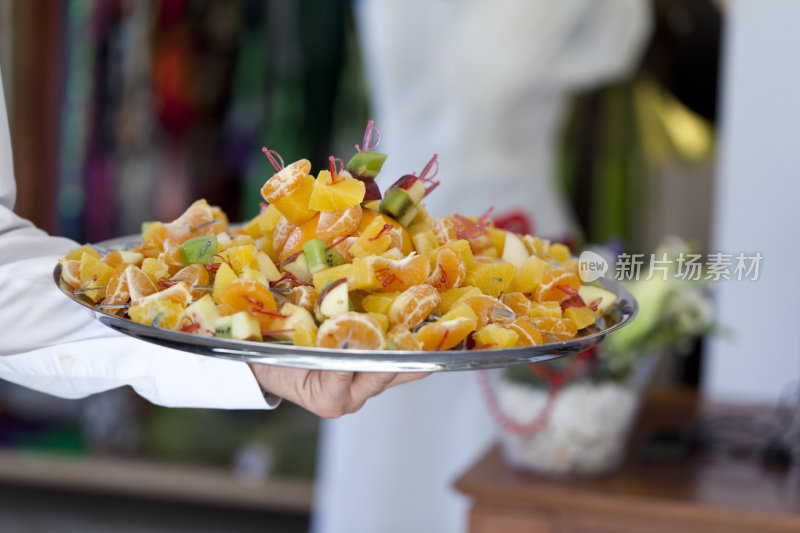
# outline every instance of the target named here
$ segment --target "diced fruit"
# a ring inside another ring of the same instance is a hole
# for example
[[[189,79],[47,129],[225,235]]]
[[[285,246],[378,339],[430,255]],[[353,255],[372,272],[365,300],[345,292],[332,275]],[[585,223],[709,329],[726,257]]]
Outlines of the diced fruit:
[[[159,279],[169,277],[169,268],[167,264],[157,259],[147,257],[143,259],[141,269],[151,280],[154,284],[158,282]]]
[[[538,345],[543,343],[543,339],[541,334],[529,319],[521,317],[503,325],[504,327],[516,332],[518,336],[517,346],[525,346]]]
[[[350,309],[350,304],[348,288],[348,284],[346,279],[340,279],[333,282],[320,292],[315,308],[315,313],[320,323],[324,320],[349,311]]]
[[[74,289],[80,288],[80,260],[64,260],[62,264],[62,277],[66,283],[70,285]]]
[[[239,275],[239,279],[248,280],[253,280],[258,282],[263,285],[268,286],[269,282],[266,277],[262,272],[258,270],[248,269],[243,269]]]
[[[359,226],[363,215],[363,211],[361,205],[357,204],[348,208],[336,211],[322,212],[320,214],[315,232],[317,237],[325,241],[329,244],[333,244],[336,240],[355,233]]]
[[[101,254],[93,247],[87,244],[85,244],[80,247],[76,249],[71,250],[61,261],[76,260],[80,261],[84,253],[86,253],[97,259],[101,259]]]
[[[203,265],[197,264],[192,264],[180,270],[169,279],[170,284],[181,281],[185,282],[190,289],[193,298],[197,299],[206,294],[209,290],[209,277],[208,272]]]
[[[519,269],[523,266],[530,254],[522,240],[515,234],[511,232],[506,232],[501,256],[502,260],[512,264]]]
[[[540,317],[531,319],[534,325],[548,342],[556,342],[565,341],[574,338],[578,330],[576,325],[572,320],[565,318]]]
[[[346,170],[350,172],[353,176],[372,178],[373,179],[377,176],[387,158],[386,154],[373,151],[358,152],[352,156],[346,166]]]
[[[583,329],[593,324],[596,319],[594,311],[588,307],[570,307],[563,311],[564,318],[571,319],[575,324],[578,330]]]
[[[440,293],[441,301],[440,308],[443,313],[447,313],[455,304],[462,301],[467,297],[482,294],[480,290],[476,287],[468,286],[451,289]]]
[[[505,293],[500,297],[501,302],[508,306],[517,316],[525,317],[529,316],[531,307],[531,302],[523,293],[517,292],[513,292],[509,293]]]
[[[464,282],[467,272],[467,267],[465,261],[451,248],[444,246],[439,249],[436,256],[436,265],[433,272],[426,282],[431,285],[438,291],[443,291],[458,287]]]
[[[495,324],[490,324],[473,333],[473,338],[478,348],[492,348],[494,349],[514,347],[518,342],[519,336],[517,332],[511,329]]]
[[[414,285],[423,284],[430,271],[430,267],[428,259],[422,256],[410,255],[402,259],[396,260],[383,257],[371,257],[366,259],[371,263],[375,278],[384,292],[402,291]]]
[[[315,342],[315,346],[324,348],[347,349],[379,350],[385,347],[386,340],[383,328],[372,316],[355,312],[348,312],[336,316],[322,323],[318,330]]]
[[[513,291],[525,293],[532,293],[542,282],[546,273],[554,269],[551,265],[537,256],[533,255],[527,258],[513,277],[511,287]]]
[[[562,310],[560,304],[557,302],[531,302],[531,306],[528,315],[531,318],[543,317],[560,318],[562,317]]]
[[[430,257],[439,246],[438,240],[432,230],[428,230],[413,234],[411,238],[415,249],[418,254]]]
[[[394,299],[401,293],[394,292],[389,293],[371,293],[365,296],[361,301],[361,305],[366,312],[383,314],[387,315]]]
[[[599,286],[584,284],[579,289],[579,294],[583,300],[588,306],[596,311],[598,317],[607,313],[613,306],[617,299],[617,295],[611,291]]]
[[[364,314],[374,319],[379,325],[384,333],[385,335],[389,328],[389,321],[387,316],[383,314],[377,313],[369,313],[369,312]]]
[[[409,330],[427,318],[430,313],[440,304],[441,299],[437,290],[429,285],[415,285],[407,289],[395,298],[392,303],[387,314],[389,322],[392,326],[398,326]]]
[[[318,292],[322,290],[326,282],[331,281],[335,281],[339,279],[349,279],[351,278],[354,265],[350,264],[343,264],[319,271],[313,275],[313,285]],[[355,289],[356,287],[351,286],[350,289]]]
[[[548,251],[555,259],[561,263],[565,262],[570,257],[570,253],[569,248],[565,245],[560,243],[556,243],[549,246]]]
[[[319,211],[339,211],[361,203],[365,195],[365,184],[361,181],[352,177],[348,172],[344,171],[335,177],[328,170],[322,170],[319,174],[315,182],[309,201],[309,208]]]
[[[308,241],[316,238],[316,230],[320,216],[316,215],[298,226],[293,227],[280,251],[279,256],[280,263],[284,262],[290,257],[301,251],[304,243]]]
[[[379,206],[379,210],[383,213],[397,220],[405,226],[411,223],[418,211],[416,204],[408,191],[398,188],[390,188],[386,193]]]
[[[212,256],[217,253],[218,249],[216,236],[212,234],[193,238],[186,240],[180,247],[181,260],[183,265],[196,264],[207,264]]]
[[[217,307],[214,303],[210,295],[206,295],[185,308],[184,313],[185,318],[182,318],[178,328],[182,331],[207,336],[215,336],[215,322],[220,316]]]
[[[223,303],[222,298],[222,294],[229,284],[237,280],[238,276],[228,264],[223,262],[220,265],[216,273],[212,291],[212,297],[215,303],[219,304]]]
[[[290,273],[298,280],[305,283],[311,282],[312,278],[312,275],[308,267],[305,253],[301,251],[291,256],[283,262],[281,266],[283,270]]]
[[[314,320],[310,312],[303,308],[290,303],[285,303],[281,309],[281,314],[286,318],[279,318],[273,324],[273,330],[261,332],[266,336],[273,337],[282,340],[287,340],[292,341],[295,346],[313,346],[318,329]]]
[[[471,308],[476,315],[478,328],[481,328],[490,323],[506,323],[516,318],[515,313],[506,305],[494,298],[484,294],[472,296],[463,299],[463,303]]]
[[[259,322],[254,316],[244,311],[240,311],[231,315],[220,317],[215,322],[215,333],[217,337],[248,341],[262,341]]]
[[[512,279],[517,269],[513,264],[502,261],[487,263],[475,263],[468,271],[464,284],[479,287],[484,294],[496,297],[507,290],[511,284]]]
[[[349,253],[355,257],[365,257],[373,255],[379,255],[386,251],[393,243],[388,231],[392,229],[392,225],[386,221],[381,217],[375,216],[361,233],[354,244],[349,247]]]
[[[135,304],[141,303],[142,304],[155,301],[171,301],[179,304],[182,308],[188,305],[192,301],[191,293],[188,286],[183,282],[178,282],[164,290],[147,295],[140,298],[132,298],[132,303]],[[135,268],[130,266],[129,270]]]
[[[245,311],[255,316],[262,330],[267,330],[271,328],[275,318],[280,316],[274,299],[268,287],[253,280],[246,280],[238,279],[228,284],[221,295],[222,302],[234,312]]]
[[[271,235],[274,231],[278,221],[282,215],[274,205],[268,205],[258,215],[250,220],[243,228],[244,232],[254,238],[258,238],[267,235]]]
[[[540,302],[549,301],[554,301],[561,302],[574,295],[578,294],[578,290],[582,284],[578,276],[573,273],[560,270],[551,270],[545,274],[541,284],[536,288],[535,295],[535,299]]]
[[[258,270],[263,273],[267,280],[271,282],[276,281],[282,277],[277,267],[267,254],[263,252],[257,252],[255,255],[256,262],[258,266]]]
[[[80,259],[79,270],[80,287],[82,291],[82,294],[94,302],[97,302],[105,296],[107,284],[115,270],[99,260],[96,256],[89,252],[84,251]]]
[[[137,267],[130,265],[124,272],[126,280],[127,289],[129,293],[131,301],[136,301],[140,299],[151,295],[157,292],[157,286],[146,273]]]
[[[132,304],[128,311],[130,318],[135,322],[149,326],[172,330],[177,329],[183,313],[183,306],[175,301],[169,300],[153,300],[149,301]]]
[[[308,174],[311,168],[310,162],[304,159],[289,165],[273,176],[265,183],[261,190],[262,196],[269,204],[273,204],[290,223],[297,225],[306,221],[316,214],[316,210],[309,207],[309,202],[316,180]]]
[[[422,346],[424,350],[431,350],[438,351],[450,349],[462,342],[476,327],[476,320],[462,316],[459,316],[454,318],[446,320],[443,318],[435,322],[430,323],[423,326],[418,330],[415,336]]]
[[[387,347],[391,349],[410,351],[422,350],[422,345],[410,330],[398,327],[392,327],[387,334]]]

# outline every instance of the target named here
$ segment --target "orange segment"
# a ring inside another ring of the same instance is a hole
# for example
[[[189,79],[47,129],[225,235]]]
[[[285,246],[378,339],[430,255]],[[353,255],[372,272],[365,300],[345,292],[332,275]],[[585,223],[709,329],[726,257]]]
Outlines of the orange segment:
[[[350,349],[380,350],[385,347],[386,339],[381,325],[371,316],[355,312],[345,312],[327,320],[319,327],[315,342],[315,346],[325,348]]]
[[[157,292],[157,287],[143,270],[131,264],[125,271],[126,282],[129,294],[132,301],[151,295]]]
[[[315,179],[307,173],[311,170],[310,162],[304,159],[289,165],[271,177],[263,186],[261,190],[262,197],[270,204],[274,205],[289,222],[296,225],[303,223],[312,217],[317,211],[309,207],[309,201],[314,188]]]
[[[394,327],[389,330],[387,335],[388,341],[392,343],[397,350],[412,351],[422,350],[422,345],[410,330],[399,327]]]
[[[420,328],[415,335],[424,350],[440,351],[449,349],[457,345],[465,339],[476,328],[476,320],[465,317],[457,317],[449,320],[440,320],[426,325]]]
[[[185,282],[190,289],[191,293],[193,299],[198,299],[209,292],[209,288],[196,288],[196,286],[209,286],[209,277],[208,272],[203,265],[197,264],[192,264],[185,267],[179,271],[168,280],[172,283],[177,282]]]
[[[393,246],[397,246],[404,255],[408,255],[414,252],[414,246],[411,238],[406,229],[399,222],[388,216],[371,209],[362,208],[362,218],[356,233],[360,235],[371,222],[374,218],[379,217],[383,220],[383,224],[390,224],[394,230],[400,234],[398,239],[403,245],[398,247],[393,237]],[[389,231],[391,237],[395,232]]]
[[[506,305],[491,296],[485,295],[476,295],[464,298],[463,303],[469,306],[474,311],[478,318],[477,326],[481,328],[490,323],[506,323],[516,318],[514,311]]]
[[[184,307],[188,305],[191,301],[191,294],[188,286],[184,282],[179,282],[174,285],[162,291],[151,294],[133,301],[134,304],[143,304],[156,301],[168,301],[176,303]]]
[[[169,266],[164,262],[154,258],[146,257],[142,263],[141,269],[150,278],[153,283],[157,283],[160,278],[169,278]]]
[[[383,257],[368,258],[374,272],[375,277],[384,292],[402,291],[414,285],[422,284],[428,276],[430,269],[430,265],[428,259],[422,256],[410,255],[402,259],[396,260]]]
[[[569,340],[576,336],[578,330],[575,323],[571,319],[563,318],[542,317],[531,319],[534,325],[549,342],[557,342]]]
[[[518,335],[517,346],[525,346],[538,345],[543,343],[543,339],[541,333],[537,330],[529,319],[521,317],[503,325],[505,327],[516,332]]]
[[[410,287],[395,298],[391,304],[387,313],[389,322],[393,326],[397,326],[406,329],[412,328],[424,320],[439,304],[441,300],[438,292],[432,286],[423,284]]]
[[[536,288],[535,295],[535,299],[540,302],[549,301],[561,302],[576,294],[581,285],[580,279],[573,273],[561,270],[553,270],[546,273],[543,278],[542,283]]]
[[[441,292],[460,286],[466,278],[467,268],[465,261],[452,249],[447,247],[443,247],[438,250],[436,258],[436,265],[433,272],[426,282]]]
[[[102,303],[105,305],[115,305],[127,303],[130,299],[130,295],[128,287],[126,270],[131,266],[125,263],[121,263],[116,266],[107,286],[106,295]],[[115,310],[108,310],[113,312]]]
[[[254,280],[237,279],[228,284],[221,294],[222,303],[226,305],[234,312],[246,311],[256,317],[262,330],[271,330],[276,318],[281,318],[281,314],[277,312],[277,307],[274,299],[268,287]]]
[[[504,293],[500,299],[502,303],[508,306],[517,316],[526,317],[530,314],[531,302],[523,293],[519,292]]]
[[[452,241],[458,240],[458,230],[456,222],[448,217],[437,217],[432,220],[432,230],[436,236],[440,246]]]
[[[354,233],[358,228],[362,218],[363,211],[359,203],[350,207],[336,211],[325,211],[320,213],[316,230],[316,236],[331,245],[335,240]]]
[[[62,266],[62,277],[66,283],[70,285],[74,289],[80,288],[80,260],[64,260]]]
[[[361,181],[354,178],[346,171],[338,175],[335,180],[331,172],[322,169],[319,173],[314,185],[308,204],[309,208],[319,211],[339,211],[359,204],[363,201],[365,194],[365,184]]]
[[[272,238],[272,246],[274,250],[279,253],[283,248],[287,240],[296,227],[295,225],[290,223],[285,217],[281,217],[278,221],[274,230]]]
[[[75,260],[79,261],[84,253],[87,253],[95,258],[100,259],[101,255],[97,250],[88,244],[85,244],[80,247],[76,249],[71,250],[61,261]]]
[[[279,253],[279,261],[281,265],[290,257],[296,253],[300,252],[304,243],[308,241],[316,238],[316,230],[318,223],[319,213],[297,226],[293,229]]]

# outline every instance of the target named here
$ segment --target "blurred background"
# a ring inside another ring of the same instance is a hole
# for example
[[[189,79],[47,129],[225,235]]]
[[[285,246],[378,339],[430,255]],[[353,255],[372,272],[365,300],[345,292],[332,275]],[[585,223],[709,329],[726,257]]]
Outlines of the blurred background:
[[[372,113],[356,27],[359,2],[324,0],[0,0],[0,67],[10,121],[18,193],[15,211],[51,233],[90,243],[139,231],[141,221],[174,219],[197,197],[222,207],[235,222],[258,213],[261,185],[272,173],[260,147],[276,148],[287,162],[306,156],[316,168],[325,167],[328,154],[349,157]],[[740,159],[740,148],[765,143],[758,121],[741,118],[760,99],[767,107],[786,102],[788,96],[764,94],[761,87],[747,85],[764,54],[785,52],[791,29],[779,25],[798,7],[790,1],[777,2],[774,10],[760,9],[748,1],[652,0],[650,30],[635,69],[622,79],[571,93],[566,118],[559,128],[556,177],[579,227],[572,238],[576,250],[589,243],[648,255],[673,236],[701,255],[717,250],[765,253],[764,274],[791,261],[777,251],[787,232],[796,240],[799,222],[779,194],[752,197],[748,223],[739,209],[750,193],[731,197],[732,192],[760,182],[767,192],[792,191],[793,161],[755,176],[740,174],[762,162]],[[309,524],[317,454],[318,420],[290,404],[266,413],[165,409],[145,403],[127,389],[72,402],[55,399],[1,383],[0,396],[0,531],[55,531],[68,522],[85,531],[155,531],[216,531],[220,522],[230,531],[305,531]],[[758,344],[779,326],[797,319],[796,289],[784,314],[778,302],[778,279],[717,290],[719,337],[712,345],[701,337],[662,359],[654,380],[663,386],[700,389],[708,395],[771,402],[800,377],[800,349],[796,338],[784,342],[787,329],[781,329],[763,356]],[[760,305],[781,315],[753,339],[745,325]],[[756,218],[772,239],[735,239],[743,224],[750,231]],[[800,83],[796,67],[777,67],[776,82]],[[773,39],[754,44],[754,28],[777,28]],[[747,138],[722,130],[726,125],[751,132]],[[53,505],[51,514],[36,511],[42,499]],[[769,201],[786,206],[774,220]],[[756,354],[763,359],[756,371],[747,366]],[[735,142],[720,151],[720,139]],[[384,187],[397,176],[382,177]]]

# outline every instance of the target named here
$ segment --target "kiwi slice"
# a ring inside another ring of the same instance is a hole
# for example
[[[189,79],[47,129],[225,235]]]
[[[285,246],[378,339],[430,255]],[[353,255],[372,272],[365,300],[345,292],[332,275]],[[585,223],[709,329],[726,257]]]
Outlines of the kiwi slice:
[[[414,203],[410,196],[404,189],[396,188],[390,188],[381,202],[379,207],[379,211],[401,222],[409,211],[416,208]]]
[[[311,274],[314,274],[328,267],[327,254],[327,243],[320,239],[313,239],[304,243],[302,247],[306,258],[308,269]]]
[[[382,166],[387,158],[386,154],[373,151],[357,152],[346,165],[346,169],[354,176],[358,176],[370,178],[375,178],[381,170]]]
[[[180,246],[181,259],[184,266],[192,264],[207,264],[212,256],[218,252],[218,244],[216,236],[212,234],[189,239]]]

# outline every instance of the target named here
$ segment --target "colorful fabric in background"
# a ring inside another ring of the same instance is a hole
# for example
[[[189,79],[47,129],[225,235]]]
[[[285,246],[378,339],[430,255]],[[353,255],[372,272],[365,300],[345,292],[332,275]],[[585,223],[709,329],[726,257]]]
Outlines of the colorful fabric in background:
[[[256,215],[259,201],[258,189],[272,173],[259,148],[266,145],[279,151],[287,161],[312,154],[315,167],[325,166],[334,146],[351,146],[356,136],[338,142],[335,135],[356,133],[364,126],[366,105],[360,74],[343,77],[340,73],[359,71],[347,3],[322,0],[291,2],[248,0],[163,0],[156,2],[124,2],[120,0],[69,1],[64,4],[63,81],[58,187],[59,233],[80,241],[96,241],[138,232],[142,221],[174,219],[193,199],[204,198],[226,210],[234,221]],[[344,105],[355,112],[336,111]]]

